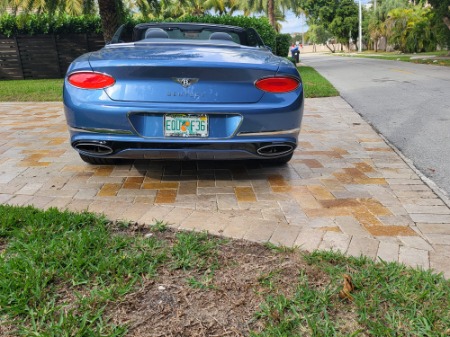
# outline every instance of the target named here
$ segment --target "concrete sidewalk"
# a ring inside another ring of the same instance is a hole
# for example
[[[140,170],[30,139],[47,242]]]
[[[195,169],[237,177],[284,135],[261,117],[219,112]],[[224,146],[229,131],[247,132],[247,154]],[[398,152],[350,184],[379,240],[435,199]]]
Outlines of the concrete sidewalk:
[[[76,152],[70,147],[61,103],[0,103],[0,204],[31,205],[41,208],[55,207],[77,211],[84,210],[103,213],[110,218],[136,221],[150,225],[156,220],[167,221],[171,226],[183,229],[206,230],[213,234],[290,246],[299,246],[304,249],[332,249],[356,256],[362,255],[424,268],[432,268],[450,278],[450,209],[446,204],[386,142],[340,97],[307,100],[299,147],[289,165],[277,167],[251,162],[160,162],[141,161],[117,166],[93,166],[83,163]]]

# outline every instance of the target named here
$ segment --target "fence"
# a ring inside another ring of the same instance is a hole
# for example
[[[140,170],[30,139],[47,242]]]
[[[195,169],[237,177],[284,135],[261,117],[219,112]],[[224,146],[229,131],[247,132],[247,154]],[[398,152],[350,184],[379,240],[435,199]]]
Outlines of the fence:
[[[97,50],[104,46],[104,41],[101,35],[75,34],[63,36],[55,35],[19,36],[11,38],[4,37],[0,35],[0,79],[37,79],[60,78],[64,76],[72,60],[86,52]]]

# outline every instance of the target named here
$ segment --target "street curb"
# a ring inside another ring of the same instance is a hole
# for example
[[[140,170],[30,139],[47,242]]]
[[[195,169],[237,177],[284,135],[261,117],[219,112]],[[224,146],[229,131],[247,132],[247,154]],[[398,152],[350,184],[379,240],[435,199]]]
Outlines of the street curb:
[[[353,111],[357,114],[377,133],[390,148],[402,159],[415,174],[417,174],[420,179],[443,201],[446,206],[450,208],[450,196],[433,181],[427,177],[414,165],[413,161],[408,158],[392,143],[369,121],[361,114],[357,111],[354,108],[342,95],[339,96],[351,107]]]
[[[393,149],[400,158],[411,168],[428,187],[450,208],[450,198],[446,192],[437,185],[434,181],[427,177],[414,165],[413,161],[408,158],[393,144],[385,137],[375,129],[374,129],[385,142],[389,146]]]

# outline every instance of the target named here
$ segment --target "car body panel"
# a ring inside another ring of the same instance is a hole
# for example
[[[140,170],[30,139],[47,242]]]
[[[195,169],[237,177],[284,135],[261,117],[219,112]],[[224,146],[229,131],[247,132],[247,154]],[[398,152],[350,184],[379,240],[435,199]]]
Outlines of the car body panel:
[[[73,147],[82,154],[93,157],[118,158],[185,159],[265,159],[285,156],[292,153],[296,146],[303,113],[303,86],[299,75],[292,63],[285,59],[274,55],[267,48],[243,46],[229,41],[182,41],[155,41],[145,39],[131,43],[123,43],[107,46],[99,51],[83,55],[74,61],[68,70],[64,86],[64,107]],[[200,137],[168,136],[165,132],[165,117],[169,114],[196,116],[206,116],[208,133]],[[69,75],[84,71],[91,71],[112,76],[115,80],[114,85],[102,89],[92,90],[78,88],[69,83]],[[280,76],[295,78],[299,81],[298,87],[291,91],[282,93],[265,92],[255,87],[255,82],[260,79]],[[227,26],[216,26],[221,31],[226,30]]]
[[[191,102],[200,101],[204,103],[210,102],[221,103],[251,103],[256,102],[265,94],[254,86],[252,79],[274,75],[279,68],[279,59],[266,50],[253,51],[248,47],[242,49],[236,46],[224,48],[216,46],[203,47],[195,44],[178,46],[172,50],[167,48],[167,43],[158,43],[154,44],[144,43],[129,45],[121,47],[107,47],[91,54],[89,61],[93,70],[111,75],[117,79],[116,85],[105,90],[112,100],[136,102]],[[177,83],[176,78],[201,78],[201,80],[186,88]],[[154,86],[155,81],[159,84]]]

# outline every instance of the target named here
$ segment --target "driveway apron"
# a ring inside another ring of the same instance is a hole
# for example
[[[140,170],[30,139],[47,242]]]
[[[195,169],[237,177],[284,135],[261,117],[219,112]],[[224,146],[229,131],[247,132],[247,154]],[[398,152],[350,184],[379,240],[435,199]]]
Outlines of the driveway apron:
[[[252,161],[216,162],[206,161],[151,161],[139,160],[115,166],[98,166],[85,164],[70,146],[62,103],[0,103],[0,204],[31,205],[44,209],[51,207],[76,211],[86,210],[104,214],[110,219],[136,222],[149,225],[161,220],[178,229],[205,231],[217,235],[287,246],[298,246],[304,250],[331,249],[353,256],[365,255],[373,259],[399,262],[411,266],[443,272],[446,277],[450,278],[450,213],[448,198],[431,183],[425,179],[340,97],[315,99],[306,99],[304,119],[298,147],[290,163],[282,166],[274,166]]]

